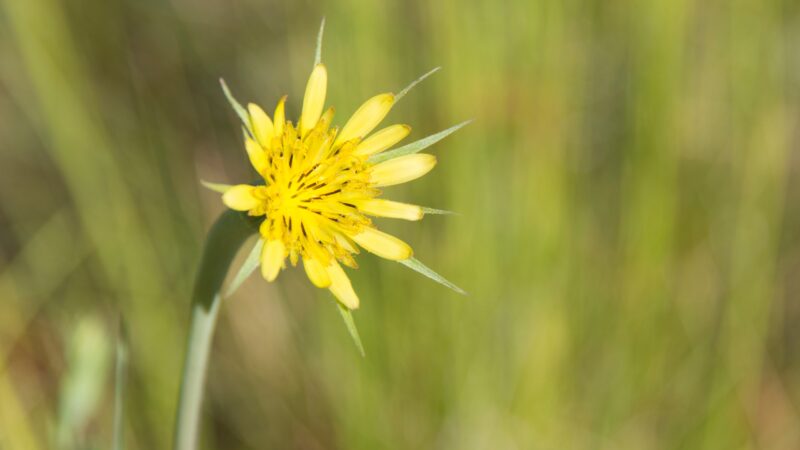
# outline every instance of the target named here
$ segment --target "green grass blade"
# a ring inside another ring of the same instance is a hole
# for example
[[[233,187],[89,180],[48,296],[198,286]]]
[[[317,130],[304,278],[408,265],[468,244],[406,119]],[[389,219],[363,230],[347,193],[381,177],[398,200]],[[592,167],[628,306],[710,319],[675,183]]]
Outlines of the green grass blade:
[[[401,156],[417,153],[433,145],[471,122],[473,120],[468,120],[435,134],[411,143],[393,150],[377,154],[369,158],[370,163],[375,164]]]
[[[207,188],[215,192],[223,194],[230,188],[233,186],[231,185],[221,183],[217,183],[209,182],[204,180],[200,180],[202,185]]]
[[[220,83],[224,93],[228,101],[250,134],[252,136],[252,131],[248,112],[233,96],[224,79],[220,78]]]
[[[115,397],[113,423],[113,437],[112,450],[124,450],[124,420],[125,398],[128,364],[128,340],[124,321],[120,319],[116,350],[115,385]]]
[[[258,239],[258,240],[239,270],[235,276],[225,294],[225,297],[232,295],[241,285],[256,269],[259,265],[260,261],[260,257],[264,242],[262,239]]]
[[[363,358],[365,356],[365,352],[355,323],[353,318],[352,313],[349,309],[337,301],[336,303],[340,313],[349,333]]]
[[[467,295],[467,292],[446,279],[431,269],[415,258],[414,257],[398,261],[402,264],[423,275],[447,287],[462,295]]]

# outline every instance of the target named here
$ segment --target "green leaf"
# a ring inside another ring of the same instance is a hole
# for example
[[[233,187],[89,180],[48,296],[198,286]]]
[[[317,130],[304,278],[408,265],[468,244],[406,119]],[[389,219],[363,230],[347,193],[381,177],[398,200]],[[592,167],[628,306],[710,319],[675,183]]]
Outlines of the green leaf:
[[[323,34],[325,25],[325,19],[323,16],[321,23],[318,34],[317,38],[315,54],[314,66],[315,66],[321,63],[321,51],[323,38]]]
[[[249,115],[246,109],[234,98],[229,89],[224,79],[220,78],[220,83],[222,87],[224,93],[228,101],[252,137],[253,134],[251,127]]]
[[[241,285],[256,269],[260,263],[260,257],[264,242],[262,239],[258,239],[256,243],[232,281],[224,296],[227,297],[232,295]]]
[[[465,291],[443,277],[431,269],[415,258],[414,257],[398,261],[402,264],[423,275],[447,287],[462,295],[468,295]]]
[[[336,304],[343,319],[348,331],[351,336],[361,355],[363,358],[365,356],[365,352],[356,326],[353,318],[352,313],[348,308],[337,301]]]
[[[223,194],[230,188],[232,187],[232,185],[217,183],[209,182],[204,180],[200,180],[202,185],[207,188],[215,192]]]
[[[377,154],[369,158],[370,163],[375,164],[401,156],[417,153],[431,146],[471,122],[473,120],[469,120],[435,134],[411,143],[393,150]]]
[[[446,210],[432,208],[426,207],[422,207],[422,210],[424,214],[446,215],[458,215],[458,213]]]
[[[395,102],[399,100],[403,97],[413,88],[418,84],[431,75],[435,73],[441,69],[441,67],[436,67],[423,75],[411,83],[405,88],[395,95]]]

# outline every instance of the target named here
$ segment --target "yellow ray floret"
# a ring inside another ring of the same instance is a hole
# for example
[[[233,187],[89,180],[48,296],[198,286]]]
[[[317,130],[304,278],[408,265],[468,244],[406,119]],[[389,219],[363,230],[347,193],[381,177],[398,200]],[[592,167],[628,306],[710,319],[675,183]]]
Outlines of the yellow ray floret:
[[[315,285],[320,288],[328,288],[331,284],[331,279],[325,267],[321,264],[319,260],[310,257],[303,260],[305,270],[308,277],[312,282]]]
[[[248,106],[248,112],[250,117],[251,125],[258,143],[267,147],[273,135],[274,126],[271,120],[261,107],[255,104],[251,103]]]
[[[412,250],[409,245],[395,237],[371,227],[365,227],[362,231],[357,234],[351,236],[355,242],[367,250],[381,257],[391,260],[403,260],[412,256]]]
[[[424,213],[422,207],[414,205],[382,199],[372,198],[373,199],[360,200],[355,202],[361,212],[373,216],[401,219],[414,221],[422,219]]]
[[[305,136],[313,127],[319,119],[323,109],[326,95],[327,83],[327,72],[326,67],[322,64],[317,64],[313,70],[307,84],[304,99],[302,112],[300,120],[301,136]]]
[[[368,156],[377,153],[381,152],[393,146],[402,140],[410,133],[411,129],[408,125],[392,125],[377,132],[368,138],[362,141],[356,148],[355,154]]]
[[[436,162],[435,156],[427,154],[412,154],[398,157],[378,164],[372,169],[370,177],[371,182],[376,186],[388,186],[400,184],[416,179],[426,174],[435,166]]]
[[[350,140],[358,138],[362,138],[368,134],[383,120],[390,110],[394,103],[394,95],[390,93],[384,93],[373,97],[366,101],[352,116],[345,125],[339,134],[334,145],[343,143]]]
[[[307,83],[299,121],[295,124],[285,118],[286,97],[280,98],[272,118],[258,105],[248,103],[246,111],[237,105],[245,124],[245,149],[253,167],[263,179],[263,184],[224,186],[223,201],[229,208],[263,218],[259,231],[263,243],[260,258],[262,276],[269,281],[275,280],[286,264],[297,265],[301,260],[306,274],[315,286],[329,289],[342,305],[350,309],[358,308],[359,300],[342,265],[353,268],[357,267],[354,256],[362,248],[387,260],[414,261],[412,248],[401,240],[377,229],[369,216],[413,220],[422,219],[424,210],[419,206],[377,198],[381,193],[378,188],[408,182],[424,175],[434,167],[437,158],[427,154],[408,154],[376,164],[370,162],[369,157],[389,149],[407,137],[411,128],[405,124],[390,125],[373,133],[394,105],[396,98],[392,93],[377,94],[362,104],[340,130],[331,126],[334,114],[333,108],[325,109],[328,76],[326,66],[318,62],[314,67]]]
[[[248,185],[238,185],[230,187],[224,194],[222,198],[225,205],[232,209],[239,211],[248,211],[258,206],[261,202],[252,194],[256,187]]]
[[[264,173],[267,168],[267,156],[261,145],[252,139],[246,137],[245,145],[251,165],[260,174]]]

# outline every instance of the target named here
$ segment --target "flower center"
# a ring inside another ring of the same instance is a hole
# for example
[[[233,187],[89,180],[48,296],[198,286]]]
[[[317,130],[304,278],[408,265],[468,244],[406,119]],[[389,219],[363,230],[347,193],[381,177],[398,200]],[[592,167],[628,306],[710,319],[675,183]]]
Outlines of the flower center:
[[[332,257],[354,267],[355,263],[350,254],[358,252],[348,235],[357,234],[363,227],[371,224],[371,220],[358,211],[357,203],[376,196],[379,192],[369,182],[369,166],[365,157],[354,154],[355,144],[348,142],[333,148],[336,131],[316,128],[302,138],[291,123],[287,122],[282,135],[272,139],[268,148],[264,148],[267,163],[261,174],[266,184],[255,189],[254,195],[264,202],[250,214],[267,214],[261,226],[261,234],[266,240],[281,239],[285,245],[293,265],[297,263],[299,256],[310,256],[327,263]]]

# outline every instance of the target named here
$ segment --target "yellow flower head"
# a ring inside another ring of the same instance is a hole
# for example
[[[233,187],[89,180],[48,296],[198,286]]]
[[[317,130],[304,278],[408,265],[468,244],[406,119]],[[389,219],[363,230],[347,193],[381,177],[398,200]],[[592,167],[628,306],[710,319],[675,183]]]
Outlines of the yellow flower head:
[[[317,60],[307,83],[301,114],[296,124],[284,118],[285,95],[278,103],[272,118],[259,106],[251,103],[245,110],[232,100],[245,124],[245,147],[251,164],[264,180],[264,185],[241,184],[225,188],[222,200],[229,208],[263,218],[259,231],[263,243],[260,258],[262,276],[269,281],[274,281],[288,260],[293,266],[301,261],[308,277],[315,286],[329,289],[342,304],[351,309],[359,307],[359,300],[341,265],[357,268],[353,255],[359,253],[359,247],[386,259],[414,263],[412,248],[400,239],[379,230],[369,217],[384,217],[419,221],[426,212],[439,212],[418,206],[382,199],[379,188],[412,181],[428,173],[437,164],[434,155],[416,153],[454,131],[456,127],[410,145],[400,153],[385,152],[406,137],[411,130],[408,125],[394,124],[375,131],[397,101],[408,89],[399,94],[383,93],[370,98],[359,107],[341,129],[333,126],[334,108],[325,109],[328,74],[326,66],[319,61],[319,46]]]

